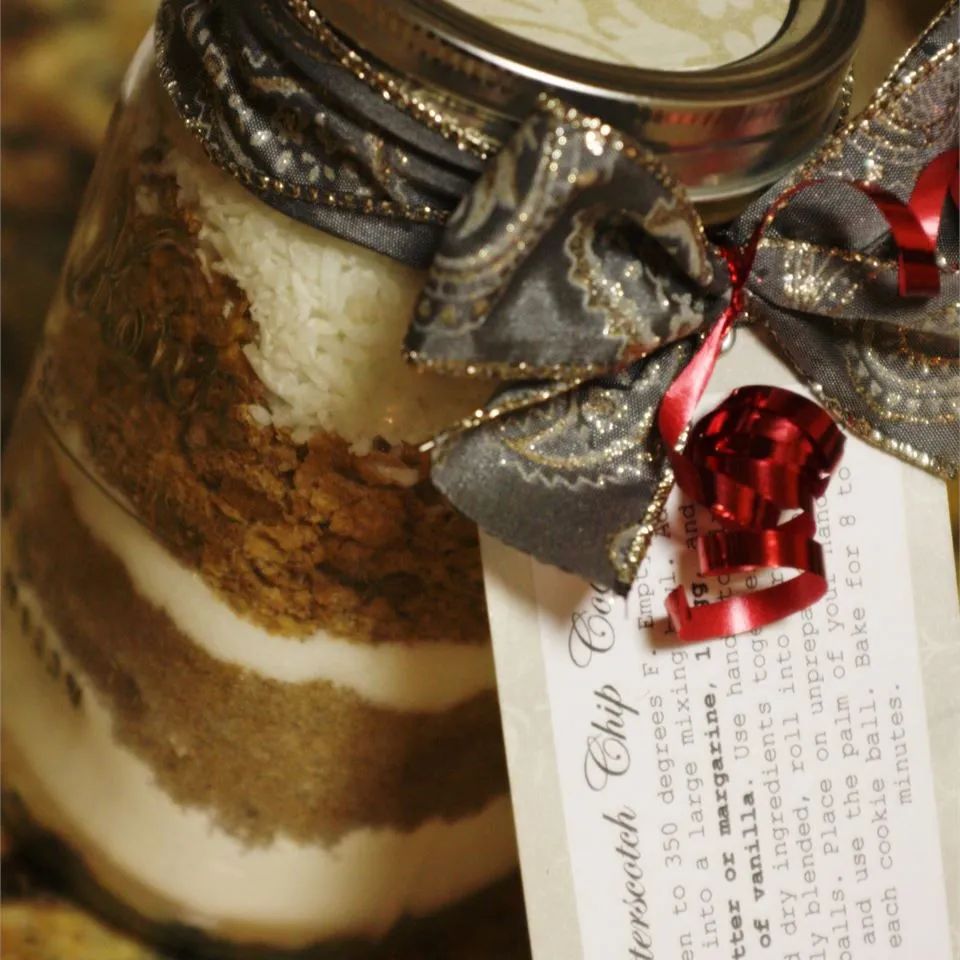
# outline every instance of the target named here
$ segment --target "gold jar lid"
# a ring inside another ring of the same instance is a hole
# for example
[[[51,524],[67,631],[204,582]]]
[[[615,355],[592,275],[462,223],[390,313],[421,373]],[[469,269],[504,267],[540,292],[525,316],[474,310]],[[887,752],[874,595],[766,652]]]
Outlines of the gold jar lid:
[[[356,71],[382,79],[385,97],[407,101],[426,118],[460,129],[462,147],[481,153],[498,145],[507,131],[531,112],[538,96],[547,90],[584,111],[598,116],[647,145],[697,200],[714,202],[756,192],[788,172],[832,130],[841,111],[846,77],[864,16],[865,0],[792,0],[784,24],[772,41],[750,56],[722,66],[696,70],[652,70],[577,56],[536,42],[488,23],[443,0],[286,0],[300,20],[330,30]]]

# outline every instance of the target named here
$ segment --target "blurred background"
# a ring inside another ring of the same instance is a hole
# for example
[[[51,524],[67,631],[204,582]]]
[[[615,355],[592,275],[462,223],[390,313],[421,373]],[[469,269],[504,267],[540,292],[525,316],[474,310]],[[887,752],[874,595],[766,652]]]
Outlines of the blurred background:
[[[2,32],[0,136],[2,140],[2,227],[0,231],[2,242],[2,418],[4,438],[8,431],[17,396],[34,350],[78,207],[126,65],[152,20],[156,0],[4,0],[0,9]]]
[[[73,222],[125,68],[152,19],[156,0],[3,0],[0,16],[0,53],[2,168],[0,325],[2,360],[2,432],[5,439],[54,288]],[[2,878],[4,906],[0,919],[0,952],[6,960],[144,960],[155,955],[82,913],[31,872],[24,854],[4,841]],[[860,108],[906,46],[942,6],[940,0],[868,0],[868,22],[856,65],[855,110]],[[955,543],[957,535],[957,488],[950,485]]]

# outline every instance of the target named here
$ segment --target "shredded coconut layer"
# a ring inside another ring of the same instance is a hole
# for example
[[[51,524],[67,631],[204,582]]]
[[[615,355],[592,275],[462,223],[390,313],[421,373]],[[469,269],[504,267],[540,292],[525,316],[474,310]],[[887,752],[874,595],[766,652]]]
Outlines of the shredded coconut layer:
[[[420,443],[476,408],[492,392],[488,383],[416,372],[402,359],[402,343],[424,276],[422,272],[293,220],[269,207],[209,162],[172,115],[163,123],[172,145],[166,161],[178,180],[181,203],[193,209],[203,224],[200,237],[213,250],[212,268],[229,274],[247,294],[260,339],[245,349],[251,365],[273,396],[270,410],[253,412],[260,421],[269,416],[277,426],[289,428],[297,439],[305,439],[319,428],[346,438],[356,453],[366,452],[377,436],[391,443]]]

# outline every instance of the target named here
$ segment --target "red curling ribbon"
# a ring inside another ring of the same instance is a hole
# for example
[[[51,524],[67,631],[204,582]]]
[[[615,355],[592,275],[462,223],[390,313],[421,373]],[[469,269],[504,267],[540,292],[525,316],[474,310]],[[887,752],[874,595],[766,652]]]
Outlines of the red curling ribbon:
[[[759,568],[792,568],[801,572],[795,577],[764,589],[691,608],[683,587],[678,587],[667,597],[666,608],[674,628],[684,642],[734,635],[773,622],[815,603],[827,590],[822,551],[814,539],[813,500],[822,494],[843,450],[844,437],[826,411],[807,399],[781,388],[752,386],[738,389],[692,429],[684,454],[676,459],[685,464],[677,474],[678,483],[688,496],[707,507],[725,526],[698,537],[697,544],[701,576],[751,572]],[[780,519],[785,509],[800,511],[782,524]]]
[[[943,208],[948,192],[956,206],[960,201],[960,149],[950,149],[940,154],[925,167],[918,178],[908,204],[920,222],[927,238],[930,250],[935,253],[940,226]]]
[[[827,413],[806,398],[780,388],[755,386],[740,388],[694,427],[682,452],[678,449],[718,360],[723,342],[743,310],[745,285],[764,231],[794,196],[821,180],[805,180],[788,189],[770,206],[750,240],[743,248],[724,251],[731,277],[731,302],[705,338],[696,354],[666,392],[658,414],[658,424],[678,486],[688,497],[706,507],[725,527],[697,538],[701,576],[712,576],[785,566],[800,571],[794,578],[757,591],[691,607],[681,585],[666,600],[667,613],[681,641],[695,641],[733,635],[777,621],[817,602],[827,590],[822,551],[814,539],[813,500],[823,493],[842,452],[844,437]],[[869,196],[887,221],[898,252],[898,283],[900,296],[930,296],[940,292],[936,248],[943,207],[949,193],[956,201],[959,151],[953,148],[938,155],[921,172],[908,204],[875,185],[859,181],[841,181]],[[785,510],[800,511],[783,523],[781,518]]]

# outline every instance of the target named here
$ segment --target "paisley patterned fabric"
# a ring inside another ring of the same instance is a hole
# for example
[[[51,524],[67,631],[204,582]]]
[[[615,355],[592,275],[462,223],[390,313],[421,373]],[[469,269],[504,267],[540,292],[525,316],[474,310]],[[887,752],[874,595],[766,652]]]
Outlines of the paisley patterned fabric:
[[[960,276],[957,272],[957,208],[943,218],[939,243],[942,293],[930,302],[899,298],[886,223],[865,197],[828,181],[840,177],[877,183],[903,200],[909,199],[918,171],[942,152],[957,146],[960,81],[957,8],[954,4],[928,31],[877,92],[863,112],[835,136],[812,160],[757,201],[733,229],[734,240],[744,242],[757,219],[778,194],[803,178],[825,178],[828,182],[799,194],[775,221],[755,264],[750,313],[771,330],[783,352],[831,412],[856,433],[939,474],[956,473],[960,402]]]
[[[342,41],[319,23],[299,19],[296,4],[282,2],[267,4],[252,0],[165,0],[158,12],[156,35],[159,72],[186,124],[195,132],[212,159],[281,213],[414,265],[427,265],[438,242],[443,221],[482,168],[481,146],[468,150],[397,107],[396,102],[348,68],[349,54]]]
[[[432,482],[462,511],[504,540],[522,547],[540,558],[600,583],[610,583],[616,573],[620,582],[629,583],[653,532],[652,523],[673,481],[654,422],[663,391],[694,351],[690,340],[680,340],[645,361],[571,389],[556,391],[544,402],[538,385],[512,385],[498,392],[488,409],[520,412],[496,415],[486,424],[439,441],[432,471]]]
[[[551,102],[523,127],[468,194],[450,222],[411,328],[408,347],[421,365],[511,377],[554,376],[554,383],[515,386],[497,393],[486,410],[440,440],[434,451],[434,481],[452,502],[498,538],[563,568],[624,589],[633,579],[669,476],[654,417],[663,394],[692,352],[691,330],[706,330],[729,300],[730,280],[719,249],[706,244],[692,205],[647,156],[610,129]],[[957,145],[957,7],[955,3],[922,39],[863,113],[838,132],[806,166],[777,185],[734,224],[729,237],[743,245],[762,222],[765,229],[743,291],[750,320],[762,323],[820,400],[859,436],[936,473],[953,475],[960,459],[960,277],[956,265],[956,216],[951,211],[939,236],[940,293],[929,299],[901,298],[886,223],[876,208],[850,181],[871,179],[907,202],[919,173],[931,160]],[[825,179],[795,195],[771,223],[768,213],[795,183]]]
[[[530,118],[493,161],[452,217],[436,256],[406,344],[411,359],[433,367],[470,368],[473,374],[540,376],[579,376],[606,371],[630,356],[644,356],[664,344],[682,338],[721,313],[727,302],[727,269],[724,259],[707,243],[700,220],[678,187],[642,147],[593,118],[586,118],[555,101],[545,100],[540,111]]]

